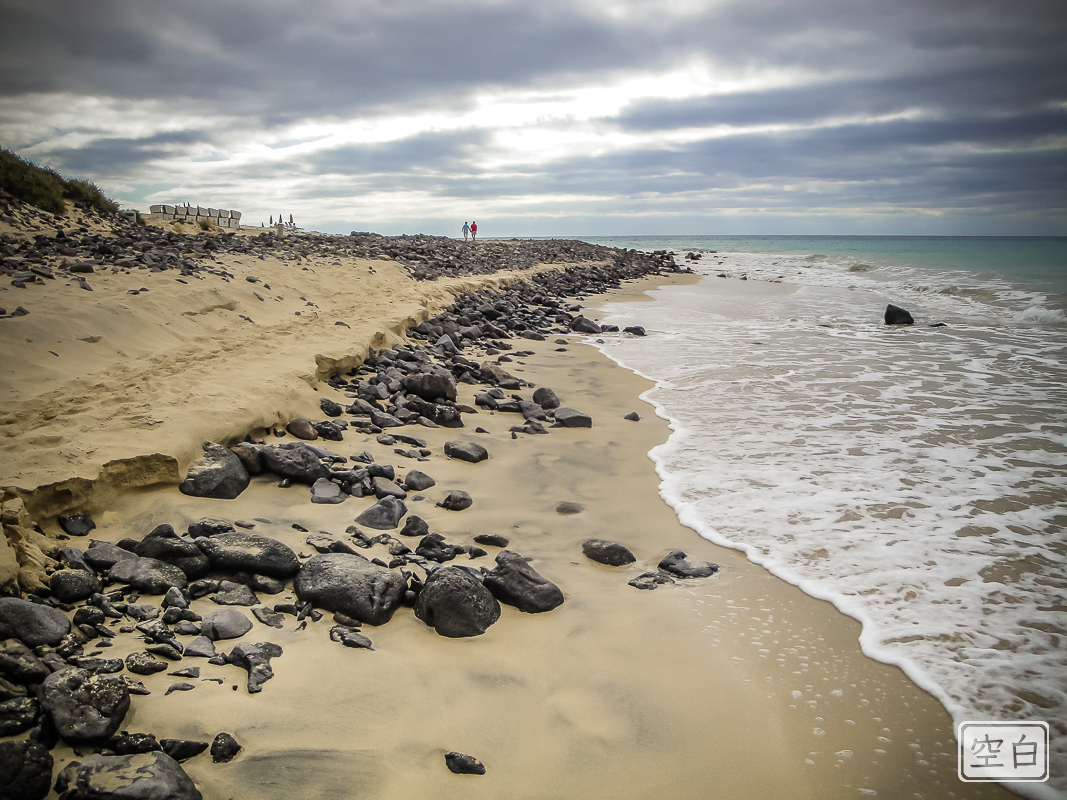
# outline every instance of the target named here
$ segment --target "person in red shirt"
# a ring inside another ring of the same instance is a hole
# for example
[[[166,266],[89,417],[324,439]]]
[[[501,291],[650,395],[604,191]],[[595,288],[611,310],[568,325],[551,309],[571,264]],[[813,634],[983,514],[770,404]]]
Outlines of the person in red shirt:
[[[470,228],[471,238],[474,242],[476,239],[478,227],[477,228],[477,223],[472,221]]]

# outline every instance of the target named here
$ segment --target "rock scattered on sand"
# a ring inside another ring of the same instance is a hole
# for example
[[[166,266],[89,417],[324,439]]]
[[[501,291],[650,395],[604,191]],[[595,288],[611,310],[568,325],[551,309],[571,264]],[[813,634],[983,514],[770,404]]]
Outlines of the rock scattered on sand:
[[[445,754],[446,765],[451,772],[458,774],[485,775],[486,770],[483,764],[472,756],[456,752],[450,752]]]
[[[394,571],[371,562],[361,556],[347,553],[331,553],[312,557],[303,566],[293,586],[300,600],[331,612],[340,612],[365,624],[382,625],[389,621],[403,599],[407,586],[402,576]]]
[[[582,545],[583,552],[587,557],[596,562],[610,566],[623,566],[634,563],[636,559],[632,552],[624,546],[618,543],[600,539],[588,539]]]
[[[228,763],[235,757],[242,747],[231,734],[224,732],[220,732],[213,740],[210,747],[210,751],[213,761],[217,763]]]
[[[397,498],[388,496],[381,499],[374,505],[362,512],[355,520],[357,524],[372,528],[376,530],[391,530],[396,528],[407,511],[405,504]]]
[[[453,490],[448,493],[444,499],[438,506],[447,510],[456,511],[462,511],[472,506],[473,500],[470,494],[465,491],[459,490]]]
[[[568,408],[558,408],[555,412],[555,419],[557,426],[572,428],[582,427],[587,428],[592,428],[592,420],[590,416],[574,409]]]
[[[489,458],[489,453],[484,447],[476,443],[466,442],[450,441],[445,443],[444,450],[446,455],[457,460],[464,461],[470,463],[477,463],[485,460]]]
[[[497,565],[493,570],[484,572],[483,581],[485,586],[497,600],[508,604],[528,613],[540,613],[552,610],[564,602],[564,596],[559,587],[539,574],[524,557],[510,550],[503,550],[495,556]]]
[[[416,616],[443,636],[457,638],[477,636],[482,634],[500,618],[500,608],[498,602],[484,585],[467,570],[451,566],[444,566],[430,573],[415,603],[414,612]]]

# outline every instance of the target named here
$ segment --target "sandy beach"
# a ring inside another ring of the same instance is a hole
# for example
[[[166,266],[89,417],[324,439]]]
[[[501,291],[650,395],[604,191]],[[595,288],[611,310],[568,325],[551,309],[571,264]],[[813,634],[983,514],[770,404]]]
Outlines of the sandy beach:
[[[286,614],[279,629],[258,622],[239,642],[270,642],[282,648],[260,693],[250,694],[240,667],[187,657],[155,675],[137,676],[151,694],[135,696],[121,729],[206,742],[225,730],[244,748],[230,763],[214,763],[206,752],[181,764],[205,798],[431,797],[616,798],[658,795],[682,798],[990,798],[1014,796],[998,785],[960,784],[951,720],[942,707],[898,670],[866,658],[858,648],[859,623],[683,526],[657,493],[658,477],[647,455],[670,431],[639,396],[650,384],[600,355],[583,334],[554,332],[541,341],[512,337],[503,369],[526,384],[514,392],[528,400],[535,386],[552,388],[564,405],[589,415],[593,427],[550,427],[546,436],[511,432],[523,417],[477,405],[482,386],[460,382],[456,403],[469,407],[462,429],[410,425],[395,430],[424,439],[429,455],[420,461],[396,451],[407,447],[349,429],[341,442],[314,442],[350,460],[364,451],[402,477],[417,468],[437,483],[406,498],[407,509],[453,545],[473,546],[476,535],[496,534],[563,592],[565,603],[546,613],[525,613],[503,603],[499,620],[479,637],[446,639],[401,606],[386,625],[362,627],[374,650],[346,648],[330,638],[331,614],[305,624]],[[375,498],[350,497],[337,504],[312,503],[308,486],[278,487],[278,476],[264,473],[233,500],[186,496],[177,487],[208,441],[232,445],[247,437],[273,445],[298,439],[276,435],[292,418],[324,419],[319,401],[353,402],[327,378],[359,366],[367,352],[410,342],[404,332],[447,308],[462,292],[498,289],[561,265],[416,282],[399,261],[312,254],[297,259],[221,253],[194,280],[134,269],[88,275],[92,293],[63,278],[23,289],[3,288],[1,306],[23,304],[30,314],[0,321],[0,438],[8,591],[45,595],[55,546],[86,547],[86,538],[64,538],[57,516],[84,511],[97,523],[89,538],[116,544],[168,523],[180,534],[202,517],[222,519],[286,544],[305,561],[316,554],[307,537],[322,533],[338,540]],[[678,580],[645,592],[627,584],[675,550],[721,567],[713,577]],[[634,552],[636,564],[611,568],[583,556],[582,543],[593,538],[621,543]],[[605,302],[636,299],[657,286],[694,277],[653,276],[586,303],[585,316],[597,318]],[[144,649],[133,633],[86,644],[84,653],[114,660]],[[475,441],[489,451],[489,460],[471,464],[444,456],[446,441]],[[747,298],[788,290],[788,285],[729,281],[740,314]],[[452,750],[471,755],[487,768],[482,776],[450,774],[443,756]],[[93,748],[59,743],[53,750],[54,776]],[[453,489],[470,493],[472,506],[456,512],[438,506]],[[487,546],[488,555],[449,562],[489,570],[500,548]],[[296,600],[291,580],[281,593],[257,597],[267,608]],[[203,616],[221,608],[205,595],[189,607]],[[389,562],[388,544],[376,544],[361,553]],[[481,344],[463,350],[479,363],[489,360]],[[195,679],[168,674],[192,666],[201,667]],[[167,692],[185,680],[194,688]]]

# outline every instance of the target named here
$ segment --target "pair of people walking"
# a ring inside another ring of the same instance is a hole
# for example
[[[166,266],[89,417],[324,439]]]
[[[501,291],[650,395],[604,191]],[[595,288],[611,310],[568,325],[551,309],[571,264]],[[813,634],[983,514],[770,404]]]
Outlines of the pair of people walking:
[[[475,241],[478,229],[476,221],[469,224],[465,221],[462,229],[464,241],[468,241],[468,235],[471,241]]]

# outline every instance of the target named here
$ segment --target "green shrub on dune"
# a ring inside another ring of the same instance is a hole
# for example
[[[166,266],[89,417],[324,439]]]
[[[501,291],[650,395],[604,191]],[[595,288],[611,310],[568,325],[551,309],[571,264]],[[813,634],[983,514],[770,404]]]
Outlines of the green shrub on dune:
[[[101,215],[110,216],[118,212],[118,205],[103,194],[101,190],[90,181],[82,179],[66,179],[53,170],[39,166],[4,148],[0,148],[0,187],[22,201],[58,215],[65,214],[64,200],[69,199],[76,203],[92,208]]]

